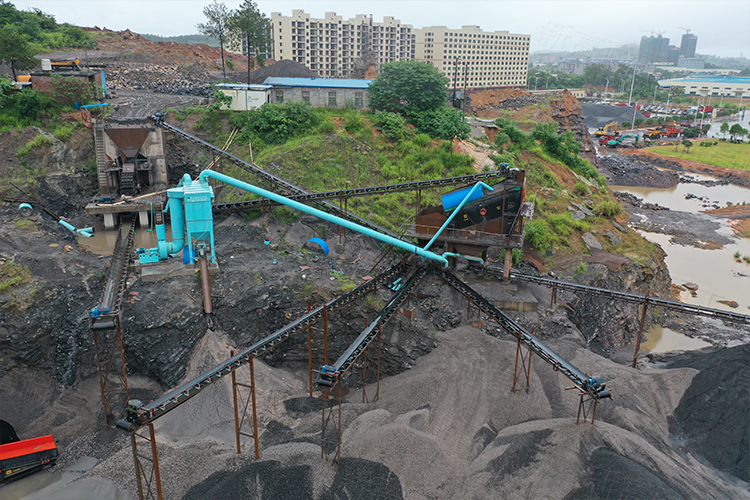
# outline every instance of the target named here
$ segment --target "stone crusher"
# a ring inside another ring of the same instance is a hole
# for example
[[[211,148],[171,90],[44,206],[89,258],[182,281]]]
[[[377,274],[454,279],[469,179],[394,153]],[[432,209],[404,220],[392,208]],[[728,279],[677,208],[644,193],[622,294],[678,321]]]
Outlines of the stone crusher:
[[[52,435],[44,436],[20,441],[12,426],[7,422],[0,420],[0,427],[2,427],[2,440],[0,440],[0,485],[26,475],[53,466],[57,459],[59,454]]]
[[[135,196],[142,193],[164,189],[168,183],[164,152],[162,130],[147,124],[109,124],[97,123],[94,128],[95,135],[100,197],[109,197],[113,199],[119,196]]]

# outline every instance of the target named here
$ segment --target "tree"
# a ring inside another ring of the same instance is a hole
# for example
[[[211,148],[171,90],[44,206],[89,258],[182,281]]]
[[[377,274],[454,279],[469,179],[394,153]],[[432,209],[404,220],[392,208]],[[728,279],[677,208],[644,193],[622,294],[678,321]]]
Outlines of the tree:
[[[742,136],[741,131],[744,130],[742,126],[738,123],[734,123],[729,130],[730,136],[733,141],[737,136]]]
[[[405,114],[409,112],[419,112],[439,108],[447,102],[448,93],[447,86],[450,80],[439,72],[432,64],[419,61],[400,61],[383,64],[377,77],[369,85],[370,104],[374,109]]]
[[[720,132],[722,132],[724,136],[725,139],[726,135],[726,134],[729,130],[729,126],[727,122],[723,122],[720,128]]]
[[[35,67],[38,63],[37,59],[33,56],[33,53],[25,35],[21,34],[14,26],[5,25],[0,27],[0,60],[11,68],[14,80],[17,80],[16,70],[22,71]]]
[[[689,155],[689,149],[693,146],[693,142],[688,139],[683,139],[681,142],[681,143],[686,150]]]
[[[259,12],[257,4],[251,0],[245,0],[240,6],[238,10],[232,12],[227,24],[228,31],[233,34],[233,46],[239,45],[244,37],[248,59],[247,71],[249,84],[250,72],[254,67],[256,60],[260,67],[264,67],[265,59],[263,52],[267,52],[273,41],[271,33],[271,28],[269,19],[263,13]],[[254,53],[254,58],[249,57],[252,50]]]
[[[200,23],[195,26],[201,34],[219,40],[220,44],[221,55],[223,76],[226,81],[226,69],[224,51],[225,38],[227,33],[227,24],[230,14],[230,12],[224,3],[219,3],[218,0],[214,0],[213,4],[204,7],[203,12],[209,22],[205,23]]]

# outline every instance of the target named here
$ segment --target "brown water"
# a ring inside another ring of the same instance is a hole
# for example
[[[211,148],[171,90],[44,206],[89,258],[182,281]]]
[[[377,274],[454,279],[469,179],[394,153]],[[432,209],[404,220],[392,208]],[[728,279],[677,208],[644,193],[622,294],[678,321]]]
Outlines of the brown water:
[[[695,297],[688,291],[681,292],[680,301],[687,303],[750,315],[750,263],[733,258],[737,251],[743,256],[750,256],[750,240],[737,237],[729,226],[730,220],[715,218],[722,226],[718,233],[732,238],[733,242],[720,249],[709,250],[669,243],[671,236],[662,234],[639,231],[646,239],[660,245],[667,254],[665,260],[673,282],[679,285],[689,282],[699,286]],[[684,198],[688,193],[709,199],[711,203],[723,207],[729,202],[735,203],[750,202],[750,189],[732,185],[710,187],[697,184],[682,184],[666,189],[635,187],[610,186],[612,190],[628,192],[650,203],[656,203],[674,210],[697,212],[708,209],[701,200]],[[704,347],[703,343],[667,329],[656,327],[646,334],[649,346],[657,352],[673,349],[692,349]],[[734,308],[718,301],[737,301],[738,307]],[[714,178],[691,173],[693,178],[710,180]]]
[[[103,224],[94,226],[94,237],[88,238],[78,235],[78,244],[79,246],[99,255],[107,256],[112,255],[118,232],[115,230],[105,231]],[[137,227],[134,238],[133,248],[153,248],[157,246],[157,238],[155,229]],[[167,241],[172,241],[171,228],[168,224],[166,227],[166,237]],[[123,236],[125,236],[130,227],[129,223],[123,223]]]
[[[655,325],[646,332],[647,341],[641,344],[641,350],[645,352],[655,353],[668,352],[678,350],[688,350],[699,349],[712,345],[702,340],[692,338],[680,333],[667,328],[663,328],[659,325]]]

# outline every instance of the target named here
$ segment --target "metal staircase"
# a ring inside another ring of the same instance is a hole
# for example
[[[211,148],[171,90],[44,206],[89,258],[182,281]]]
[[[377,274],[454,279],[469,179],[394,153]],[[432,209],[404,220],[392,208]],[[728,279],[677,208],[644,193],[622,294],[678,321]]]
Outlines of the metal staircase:
[[[99,193],[100,195],[110,195],[112,190],[109,184],[108,179],[109,161],[105,153],[104,136],[104,124],[96,121],[93,126],[94,131],[98,181]]]

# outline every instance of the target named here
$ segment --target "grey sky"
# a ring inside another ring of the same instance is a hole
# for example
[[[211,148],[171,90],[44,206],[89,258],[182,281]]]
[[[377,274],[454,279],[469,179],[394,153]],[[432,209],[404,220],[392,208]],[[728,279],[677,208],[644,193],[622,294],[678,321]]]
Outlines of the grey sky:
[[[697,53],[729,57],[750,56],[750,0],[680,0],[662,0],[615,2],[603,0],[387,0],[257,0],[260,10],[269,15],[274,11],[290,16],[293,9],[301,9],[315,17],[323,17],[325,12],[334,12],[347,18],[360,14],[372,14],[376,22],[384,16],[392,16],[417,28],[436,25],[457,28],[463,25],[477,25],[486,30],[502,30],[531,35],[531,50],[579,50],[617,46],[627,43],[639,43],[641,36],[660,32],[677,46],[686,27],[698,36]],[[10,0],[20,11],[36,7],[54,16],[58,22],[67,22],[81,26],[94,26],[167,36],[197,33],[195,25],[206,21],[201,10],[213,0]],[[224,0],[229,9],[237,8],[242,0]]]

